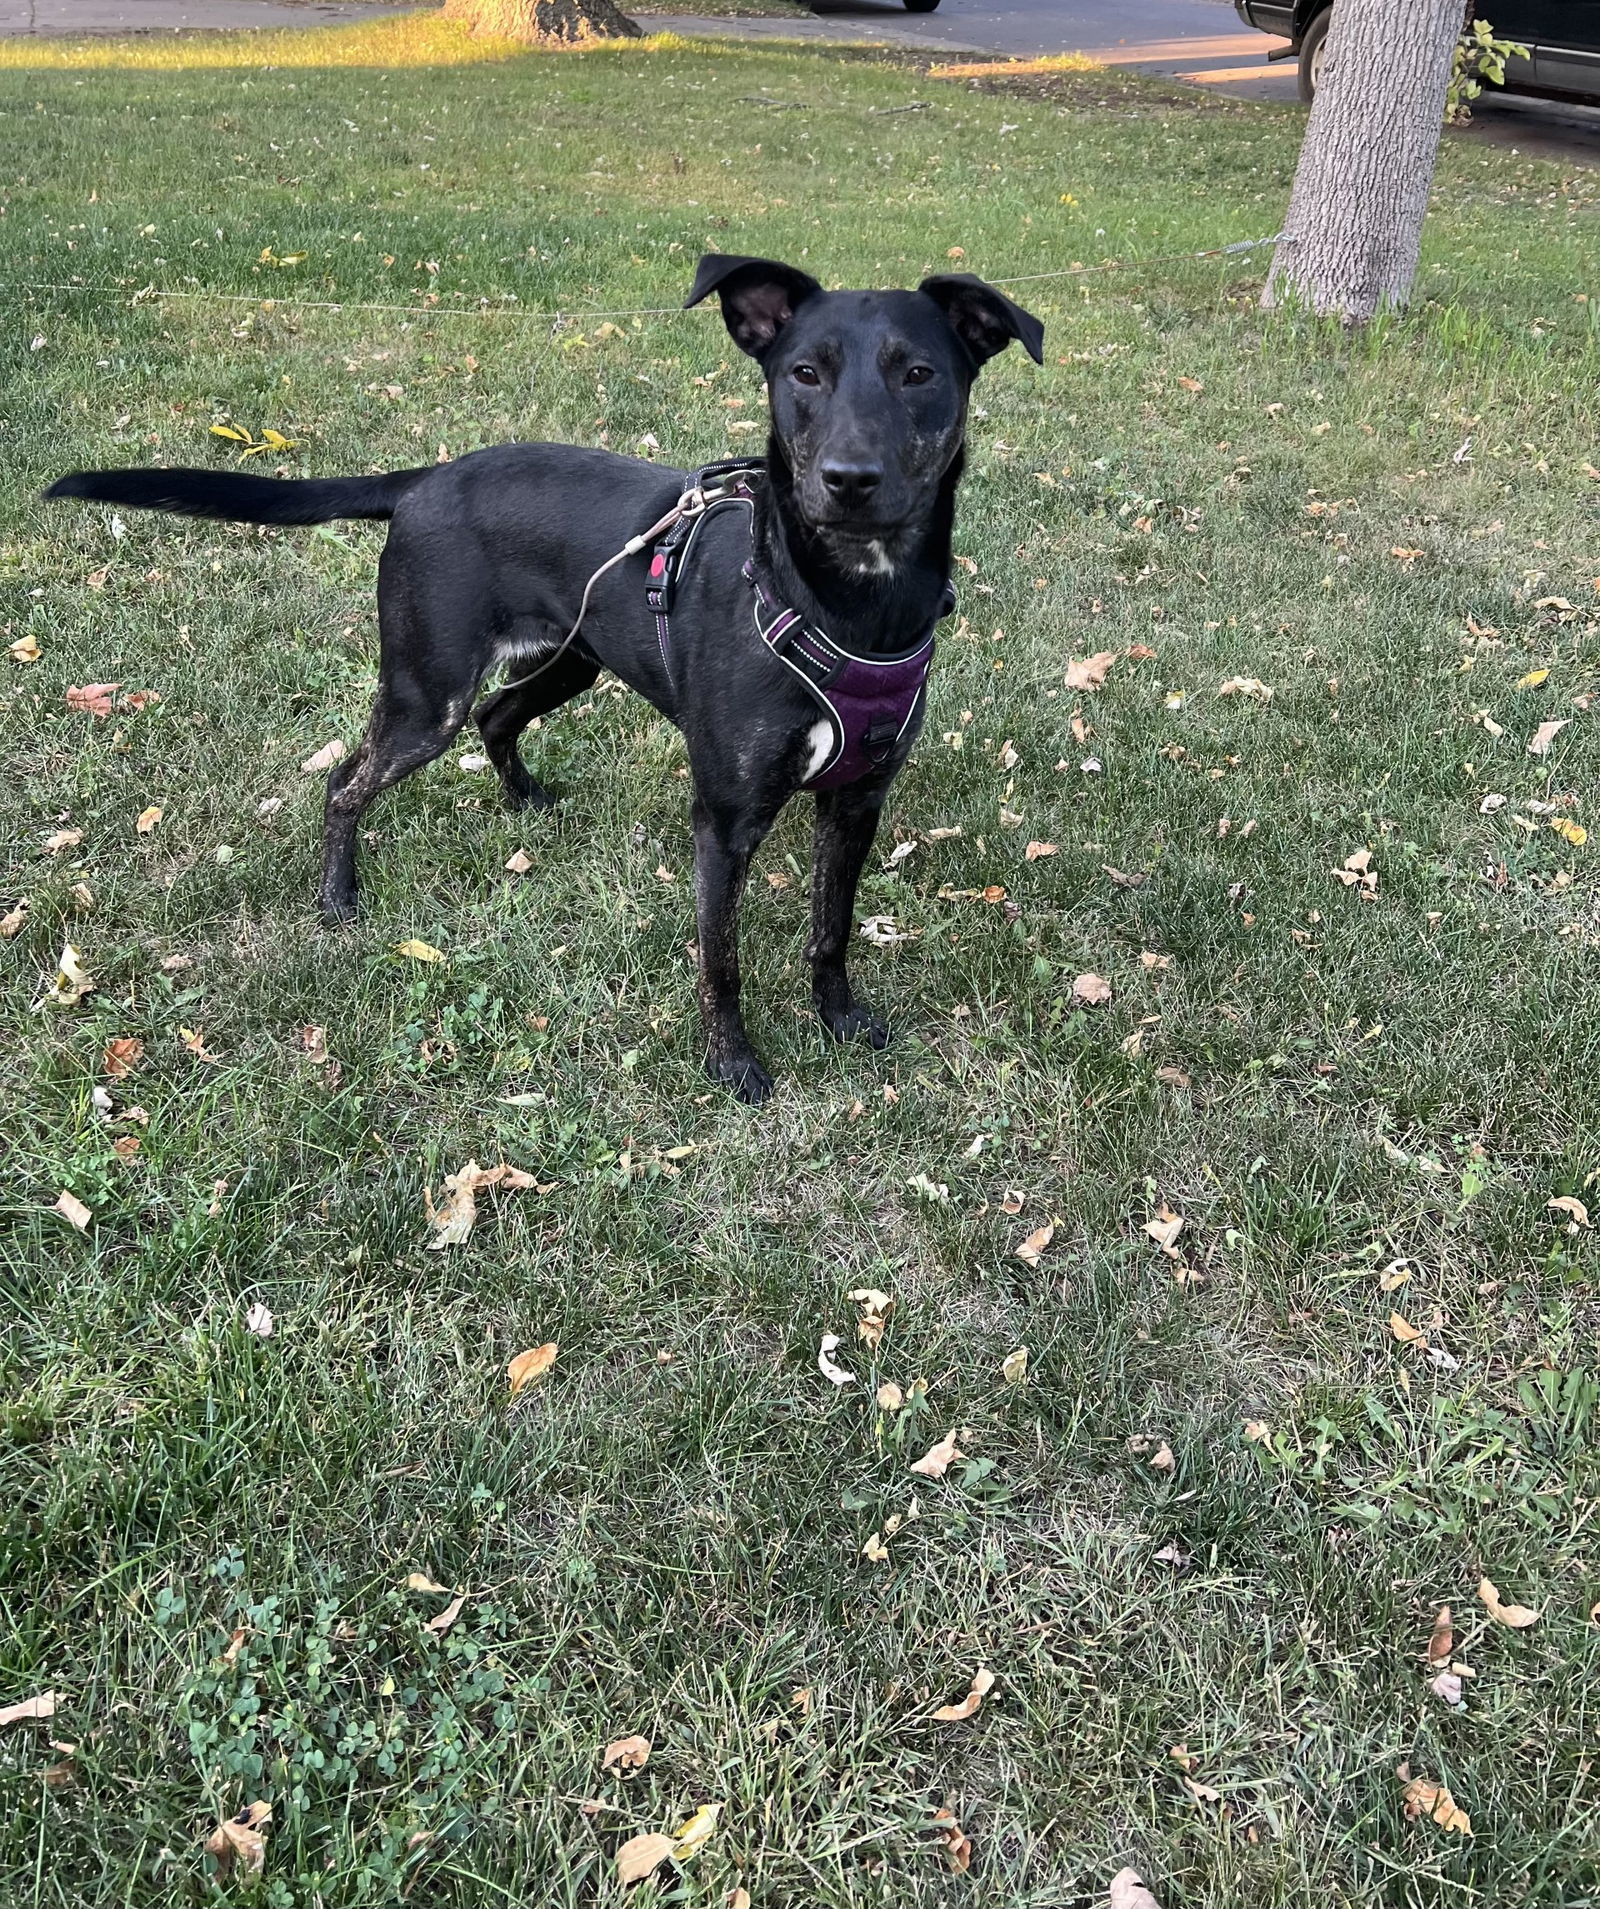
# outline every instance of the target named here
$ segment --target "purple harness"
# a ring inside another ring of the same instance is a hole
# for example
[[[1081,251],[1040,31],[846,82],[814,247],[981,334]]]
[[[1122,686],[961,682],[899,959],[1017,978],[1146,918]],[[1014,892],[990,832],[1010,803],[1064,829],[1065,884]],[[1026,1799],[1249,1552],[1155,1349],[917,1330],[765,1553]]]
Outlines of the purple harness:
[[[753,592],[753,629],[775,658],[794,674],[812,696],[832,730],[832,744],[821,765],[801,786],[813,790],[835,789],[856,782],[887,762],[920,711],[935,649],[933,629],[911,649],[894,656],[866,657],[845,651],[824,632],[805,623],[799,613],[772,598],[757,577],[752,558],[741,569]],[[670,670],[670,610],[676,586],[706,519],[718,509],[741,504],[755,510],[751,479],[765,473],[763,465],[714,466],[694,475],[694,488],[723,486],[694,517],[681,520],[653,550],[646,597],[654,616],[663,660]],[[949,585],[938,616],[949,615],[956,605],[954,588]]]

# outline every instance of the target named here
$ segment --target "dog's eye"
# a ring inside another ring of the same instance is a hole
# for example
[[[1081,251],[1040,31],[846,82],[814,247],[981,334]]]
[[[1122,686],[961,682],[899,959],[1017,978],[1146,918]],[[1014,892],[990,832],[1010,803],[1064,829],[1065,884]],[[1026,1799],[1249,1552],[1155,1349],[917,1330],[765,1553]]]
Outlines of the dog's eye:
[[[820,384],[820,377],[815,368],[808,364],[796,364],[792,369],[791,375],[797,383],[811,388]]]
[[[913,365],[906,372],[904,382],[908,385],[917,386],[925,384],[931,380],[935,374],[932,367],[925,365]]]

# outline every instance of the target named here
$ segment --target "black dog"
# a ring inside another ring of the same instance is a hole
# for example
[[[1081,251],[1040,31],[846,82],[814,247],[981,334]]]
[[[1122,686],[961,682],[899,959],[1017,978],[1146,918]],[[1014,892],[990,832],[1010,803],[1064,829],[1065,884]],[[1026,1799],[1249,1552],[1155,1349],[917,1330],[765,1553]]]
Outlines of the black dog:
[[[378,694],[363,742],[329,777],[321,905],[330,922],[354,914],[357,821],[373,797],[447,749],[495,666],[508,663],[515,679],[480,703],[474,718],[512,804],[548,804],[517,752],[524,726],[589,688],[605,667],[642,694],[684,732],[692,770],[700,997],[710,1073],[753,1103],[772,1090],[740,1019],[737,915],[750,859],[785,803],[803,787],[817,790],[810,959],[818,1014],[834,1036],[886,1044],[888,1029],[853,996],[845,965],[857,885],[888,789],[918,735],[934,625],[948,611],[952,524],[970,386],[981,364],[1016,338],[1041,363],[1041,323],[984,282],[962,273],[927,278],[916,291],[827,293],[810,275],[780,263],[711,254],[701,261],[688,305],[717,292],[730,335],[765,371],[772,423],[764,467],[689,475],[601,451],[545,444],[503,446],[438,466],[358,479],[284,481],[199,470],[131,470],[67,475],[46,493],[251,523],[310,524],[342,518],[393,518],[379,567],[380,667]]]

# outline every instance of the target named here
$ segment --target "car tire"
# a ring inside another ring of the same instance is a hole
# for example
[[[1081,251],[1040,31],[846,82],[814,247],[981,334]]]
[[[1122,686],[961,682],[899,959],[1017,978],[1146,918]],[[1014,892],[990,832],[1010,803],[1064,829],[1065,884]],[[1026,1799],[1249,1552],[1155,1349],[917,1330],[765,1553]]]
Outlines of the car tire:
[[[938,7],[940,0],[903,0],[906,10],[915,13],[930,13]]]
[[[1322,64],[1323,50],[1331,19],[1331,6],[1318,14],[1305,31],[1300,44],[1298,58],[1298,88],[1300,99],[1309,105],[1313,102]]]

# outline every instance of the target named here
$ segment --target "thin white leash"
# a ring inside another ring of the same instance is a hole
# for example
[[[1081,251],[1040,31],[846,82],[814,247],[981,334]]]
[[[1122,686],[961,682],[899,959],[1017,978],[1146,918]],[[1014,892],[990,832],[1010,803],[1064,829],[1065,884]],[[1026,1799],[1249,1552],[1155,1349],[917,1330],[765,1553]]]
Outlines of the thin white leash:
[[[527,674],[502,685],[496,694],[524,685],[542,675],[562,657],[578,635],[585,618],[593,588],[602,577],[624,560],[643,551],[656,538],[684,519],[699,516],[725,493],[715,486],[708,492],[703,486],[695,486],[681,494],[674,506],[650,528],[634,536],[592,573],[585,586],[576,618],[560,643]]]

